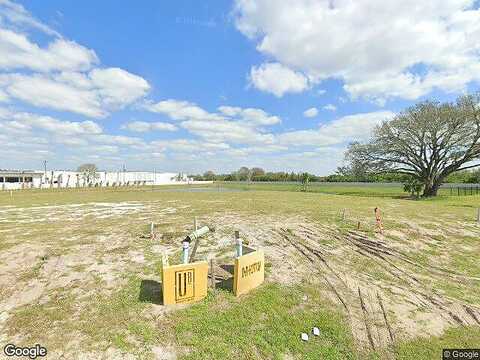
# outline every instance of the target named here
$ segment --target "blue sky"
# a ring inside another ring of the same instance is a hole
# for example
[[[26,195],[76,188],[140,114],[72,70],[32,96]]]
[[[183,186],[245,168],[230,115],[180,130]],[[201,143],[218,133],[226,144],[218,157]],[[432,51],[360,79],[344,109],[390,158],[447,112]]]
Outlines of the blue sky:
[[[330,173],[341,164],[344,150],[349,142],[367,140],[374,126],[391,118],[405,107],[425,99],[454,100],[460,93],[477,90],[480,77],[480,12],[474,0],[425,1],[421,3],[411,0],[392,5],[379,0],[298,1],[292,2],[270,0],[143,2],[119,7],[117,2],[14,1],[0,0],[0,143],[3,153],[0,168],[41,168],[44,159],[53,168],[73,169],[85,162],[93,162],[103,169],[116,170],[125,164],[128,170],[149,170],[197,173],[207,171],[228,172],[243,166],[259,166],[269,170],[308,171],[322,175]]]

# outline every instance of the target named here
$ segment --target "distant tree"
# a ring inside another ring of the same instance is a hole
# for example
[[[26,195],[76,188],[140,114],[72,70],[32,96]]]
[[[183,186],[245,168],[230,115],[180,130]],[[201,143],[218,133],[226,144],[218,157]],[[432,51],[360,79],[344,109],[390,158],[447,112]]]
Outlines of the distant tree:
[[[214,181],[215,179],[215,174],[214,172],[210,170],[211,171],[206,171],[203,175],[203,179],[209,181]]]
[[[301,175],[302,191],[306,192],[307,190],[310,179],[310,175],[306,172],[302,173]]]
[[[247,167],[241,167],[236,173],[237,182],[238,181],[247,181],[250,174],[250,169]]]
[[[183,173],[179,172],[181,173],[178,173],[174,178],[173,176],[173,180],[178,181],[178,182],[183,181],[185,177]]]
[[[255,167],[251,169],[252,178],[260,177],[265,175],[265,171],[261,168],[257,167]]]
[[[467,180],[468,183],[474,183],[479,184],[480,182],[480,169],[478,169],[471,172],[470,171],[470,175]]]
[[[351,168],[365,168],[370,173],[381,173],[390,172],[410,175],[423,184],[423,197],[436,196],[440,186],[451,173],[480,166],[480,130],[480,93],[473,95],[464,95],[458,98],[456,103],[423,102],[411,107],[399,114],[391,121],[385,121],[375,129],[372,140],[366,143],[354,143],[350,145],[345,157]]]
[[[368,167],[364,163],[360,162],[352,162],[346,166],[338,167],[336,173],[346,178],[352,179],[349,181],[359,181],[357,182],[367,181],[369,177],[368,171]]]
[[[90,184],[99,178],[98,170],[97,165],[89,163],[88,163],[80,165],[77,169],[77,173],[78,171],[86,184]]]

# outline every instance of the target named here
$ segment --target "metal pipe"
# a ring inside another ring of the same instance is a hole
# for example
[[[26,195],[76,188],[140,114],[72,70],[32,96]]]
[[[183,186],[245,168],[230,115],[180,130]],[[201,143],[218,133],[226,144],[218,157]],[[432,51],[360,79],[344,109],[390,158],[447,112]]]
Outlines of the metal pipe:
[[[243,246],[242,241],[239,234],[239,231],[235,231],[236,247],[236,249],[237,257],[241,257],[243,254]]]

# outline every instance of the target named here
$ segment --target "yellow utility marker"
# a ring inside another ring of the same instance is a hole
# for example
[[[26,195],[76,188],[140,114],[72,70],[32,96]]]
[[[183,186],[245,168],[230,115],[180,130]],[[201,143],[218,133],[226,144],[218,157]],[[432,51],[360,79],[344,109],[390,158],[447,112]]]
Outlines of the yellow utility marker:
[[[205,260],[198,262],[168,266],[163,266],[162,286],[163,294],[163,305],[169,305],[181,303],[191,303],[199,301],[206,297],[207,293],[207,286],[208,264]]]
[[[246,293],[262,284],[264,280],[264,267],[265,263],[263,250],[256,250],[243,247],[251,251],[244,255],[240,256],[235,259],[234,274],[234,281],[233,290],[235,295],[238,296]]]

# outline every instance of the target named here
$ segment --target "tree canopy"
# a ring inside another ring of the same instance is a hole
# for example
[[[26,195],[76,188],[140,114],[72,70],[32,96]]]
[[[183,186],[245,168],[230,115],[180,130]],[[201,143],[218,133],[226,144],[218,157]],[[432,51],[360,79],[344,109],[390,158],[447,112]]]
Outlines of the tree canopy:
[[[354,172],[363,171],[367,173],[380,173],[385,172],[405,174],[423,183],[424,187],[423,196],[435,196],[440,186],[451,173],[480,166],[480,93],[472,95],[464,95],[460,97],[453,103],[443,103],[427,101],[418,104],[405,110],[389,121],[385,121],[376,128],[370,141],[363,143],[352,143],[344,156],[347,162],[347,168]]]
[[[95,180],[99,177],[97,165],[88,163],[87,164],[83,164],[81,165],[77,168],[77,172],[81,173],[81,175],[84,180],[86,184],[89,184]]]

